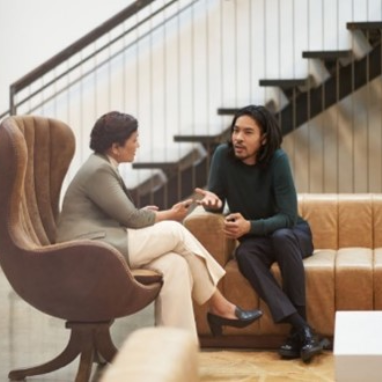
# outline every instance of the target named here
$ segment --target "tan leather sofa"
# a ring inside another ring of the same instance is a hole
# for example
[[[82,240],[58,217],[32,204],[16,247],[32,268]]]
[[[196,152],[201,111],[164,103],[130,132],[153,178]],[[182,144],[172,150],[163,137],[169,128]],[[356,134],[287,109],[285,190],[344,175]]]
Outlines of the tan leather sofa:
[[[309,322],[319,333],[333,338],[336,310],[382,310],[382,194],[299,194],[299,213],[310,222],[315,248],[314,255],[304,260],[306,274],[307,308]],[[219,287],[227,298],[244,308],[261,308],[264,313],[262,318],[245,329],[225,328],[222,337],[212,338],[206,320],[206,307],[195,307],[198,330],[202,346],[247,347],[273,348],[279,345],[284,339],[289,329],[288,325],[275,325],[272,320],[268,308],[259,298],[247,281],[240,273],[233,255],[236,242],[225,238],[221,232],[223,216],[219,214],[208,213],[198,206],[185,220],[184,224],[200,241],[226,270],[227,274],[220,283]],[[274,264],[272,269],[280,281],[280,276],[278,267]]]

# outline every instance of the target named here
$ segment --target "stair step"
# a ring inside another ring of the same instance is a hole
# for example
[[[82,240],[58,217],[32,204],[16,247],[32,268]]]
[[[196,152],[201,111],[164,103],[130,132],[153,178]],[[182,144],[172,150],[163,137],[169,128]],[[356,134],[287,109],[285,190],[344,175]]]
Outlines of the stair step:
[[[145,194],[156,188],[163,186],[167,181],[165,174],[161,171],[157,169],[152,170],[146,169],[134,170],[130,168],[125,170],[121,164],[120,169],[121,176],[127,188],[132,192],[136,192],[140,194]]]
[[[158,149],[157,151],[157,155],[149,161],[138,161],[132,164],[133,169],[159,169],[163,171],[168,174],[178,171],[181,171],[186,168],[192,166],[196,162],[200,160],[206,155],[205,150],[200,146],[196,147],[191,147],[188,151],[176,149],[172,150],[168,148]],[[145,157],[149,157],[147,154]]]
[[[174,137],[174,141],[177,142],[195,142],[200,143],[207,147],[213,146],[218,144],[221,143],[227,139],[227,129],[217,134],[211,135],[202,135],[198,134],[188,135],[175,135]],[[218,113],[219,115],[219,111],[218,109]]]
[[[325,61],[329,60],[330,61],[339,59],[343,58],[347,58],[351,57],[353,51],[349,50],[334,50],[332,51],[306,51],[302,53],[302,57],[304,58],[317,59],[321,59]]]
[[[378,30],[376,29],[382,30],[382,22],[349,22],[345,25],[347,25],[347,29],[352,30],[365,30],[363,31]]]
[[[199,135],[195,134],[197,135],[175,135],[174,137],[174,141],[177,142],[198,142],[207,144],[216,143],[220,140],[219,139],[220,135]]]
[[[371,46],[375,47],[376,45],[381,44],[382,36],[382,22],[348,22],[347,25],[347,29],[350,30],[354,31],[358,30],[362,32],[368,40]]]
[[[259,85],[262,86],[277,87],[281,89],[288,100],[291,102],[302,92],[308,90],[309,79],[306,78],[302,79],[267,79],[259,80]]]
[[[235,115],[239,108],[218,108],[217,110],[217,114],[220,115],[231,115],[229,116]],[[277,108],[275,103],[272,99],[265,104],[265,106],[271,113],[275,114],[277,110]],[[228,131],[226,130],[221,134],[223,134]]]
[[[293,88],[298,87],[303,87],[307,85],[307,79],[261,79],[263,80],[259,80],[259,85],[262,86],[270,86],[279,87],[283,89],[284,90]]]
[[[351,50],[333,50],[331,51],[306,51],[302,53],[302,58],[313,59],[320,59],[323,63],[329,73],[333,73],[334,71],[338,69],[338,63],[344,64],[346,63],[339,61],[345,59],[350,60],[353,54]]]
[[[217,114],[220,115],[232,115],[236,114],[236,112],[240,109],[238,108],[218,108],[217,110]]]

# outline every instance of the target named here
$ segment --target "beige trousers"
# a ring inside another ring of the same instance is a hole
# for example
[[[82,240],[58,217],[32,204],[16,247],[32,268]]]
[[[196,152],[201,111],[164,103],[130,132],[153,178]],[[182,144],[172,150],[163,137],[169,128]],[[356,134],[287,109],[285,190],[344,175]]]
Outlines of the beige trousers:
[[[132,268],[145,268],[155,270],[163,274],[163,286],[155,304],[155,319],[157,325],[168,326],[183,328],[189,331],[197,338],[197,333],[192,302],[193,298],[198,304],[202,304],[209,300],[215,291],[217,283],[226,272],[188,230],[180,223],[173,221],[163,221],[152,226],[140,229],[128,229],[128,245],[129,261]]]

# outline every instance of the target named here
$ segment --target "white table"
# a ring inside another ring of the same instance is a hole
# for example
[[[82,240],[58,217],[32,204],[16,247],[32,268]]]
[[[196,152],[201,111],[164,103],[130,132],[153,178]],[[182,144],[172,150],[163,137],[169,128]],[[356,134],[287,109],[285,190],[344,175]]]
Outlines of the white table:
[[[336,311],[334,341],[334,357],[336,382],[382,382],[382,311]]]

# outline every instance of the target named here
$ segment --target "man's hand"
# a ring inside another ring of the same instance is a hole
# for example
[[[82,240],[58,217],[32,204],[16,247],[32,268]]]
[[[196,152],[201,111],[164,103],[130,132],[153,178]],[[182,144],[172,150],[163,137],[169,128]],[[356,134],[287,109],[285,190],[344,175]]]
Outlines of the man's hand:
[[[250,221],[246,220],[240,213],[234,213],[227,215],[224,222],[224,226],[223,231],[225,235],[229,238],[233,239],[237,239],[246,234],[250,231]]]
[[[196,188],[195,191],[197,194],[202,196],[202,198],[198,200],[197,199],[197,204],[207,208],[216,209],[218,209],[217,210],[222,208],[223,204],[219,197],[215,194],[214,193],[200,188]]]

